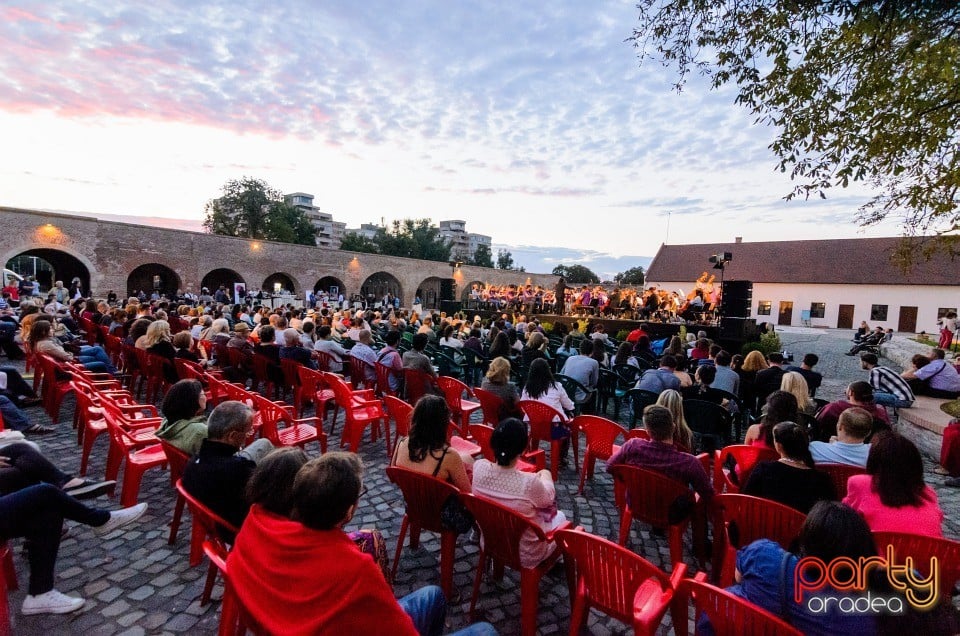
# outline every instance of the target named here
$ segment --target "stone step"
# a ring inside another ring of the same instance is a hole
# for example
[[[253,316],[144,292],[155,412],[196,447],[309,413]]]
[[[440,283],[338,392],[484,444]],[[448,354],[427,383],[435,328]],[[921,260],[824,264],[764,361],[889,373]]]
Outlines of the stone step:
[[[922,452],[939,462],[943,432],[953,418],[941,410],[939,406],[949,400],[918,396],[912,407],[908,409],[898,409],[898,431],[913,441]]]

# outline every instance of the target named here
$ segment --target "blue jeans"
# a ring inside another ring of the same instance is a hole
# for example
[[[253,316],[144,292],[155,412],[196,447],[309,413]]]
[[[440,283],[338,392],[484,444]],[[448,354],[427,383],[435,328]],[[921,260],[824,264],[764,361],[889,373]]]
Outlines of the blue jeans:
[[[5,427],[13,430],[24,431],[32,425],[25,413],[19,408],[6,396],[0,394],[0,412],[3,418]]]
[[[88,369],[95,372],[101,372],[101,369],[115,375],[118,371],[103,348],[99,346],[93,346],[85,345],[80,347],[80,353],[77,359]],[[100,365],[92,366],[91,363],[100,363]]]
[[[902,400],[897,398],[894,394],[880,391],[874,391],[874,400],[876,404],[887,406],[891,406],[895,408],[911,408],[913,401]]]
[[[442,634],[447,607],[446,600],[442,591],[437,585],[424,587],[398,600],[402,609],[411,617],[418,632],[422,636],[437,636]],[[483,622],[474,624],[456,632],[454,636],[495,636],[498,632],[488,623]]]

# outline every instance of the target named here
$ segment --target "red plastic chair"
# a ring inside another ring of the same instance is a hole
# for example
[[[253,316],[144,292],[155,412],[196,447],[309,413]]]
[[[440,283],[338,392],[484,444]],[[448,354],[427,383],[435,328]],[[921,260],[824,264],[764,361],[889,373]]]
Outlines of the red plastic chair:
[[[701,573],[693,579],[686,579],[681,582],[677,590],[677,600],[674,615],[681,614],[681,609],[686,611],[692,598],[695,608],[695,622],[702,613],[706,613],[716,634],[736,634],[746,636],[802,636],[802,633],[775,615],[759,607],[740,597],[704,582],[705,575]],[[688,622],[684,611],[681,620],[674,620],[674,628],[677,636],[688,636]]]
[[[410,426],[414,407],[397,397],[386,394],[383,398],[389,418],[393,420],[395,428],[396,434],[391,445],[390,430],[390,424],[387,420],[385,427],[385,436],[388,454],[392,457],[396,445],[401,437],[409,435]]]
[[[563,438],[553,439],[551,432],[555,421],[565,421],[564,415],[546,404],[531,400],[522,400],[518,402],[518,407],[522,410],[529,420],[531,448],[536,448],[543,439],[550,442],[550,470],[554,481],[558,480],[558,473],[561,449]],[[578,449],[574,446],[575,466],[578,462]]]
[[[70,381],[70,375],[61,371],[61,380],[57,376],[57,371],[61,366],[56,359],[44,354],[37,354],[37,360],[42,373],[42,381],[40,396],[42,398],[45,409],[54,424],[59,423],[59,413],[64,396],[73,391]]]
[[[222,575],[224,582],[224,591],[221,603],[221,613],[218,636],[237,636],[247,633],[247,629],[241,618],[238,601],[227,574],[226,561],[228,554],[226,546],[220,541],[208,539],[203,544],[203,550],[212,565]],[[254,632],[258,634],[265,633],[258,631]]]
[[[483,417],[483,424],[493,427],[497,426],[501,419],[500,415],[504,405],[504,401],[497,395],[489,391],[477,388],[472,389],[474,395],[478,400],[481,406],[481,410]]]
[[[601,537],[583,531],[563,530],[555,533],[555,540],[564,554],[564,559],[570,559],[576,572],[576,595],[572,602],[570,635],[579,635],[591,608],[600,611],[626,624],[632,624],[636,635],[654,635],[671,605],[675,590],[686,574],[686,566],[681,563],[675,566],[670,576],[648,561],[631,551]],[[674,622],[687,620],[687,613],[673,616]]]
[[[200,563],[202,559],[204,542],[208,540],[215,542],[221,542],[221,532],[235,536],[239,530],[229,522],[218,515],[201,502],[192,496],[183,486],[182,481],[177,480],[176,487],[178,494],[183,497],[190,511],[192,522],[189,567],[194,567]],[[204,589],[200,601],[201,606],[209,602],[217,571],[217,564],[211,560]]]
[[[275,381],[276,375],[276,371],[270,371],[278,369],[277,365],[268,357],[262,354],[255,354],[252,357],[252,362],[254,379],[251,388],[253,390],[258,390],[265,395],[272,395],[278,398],[278,387]]]
[[[364,428],[371,425],[371,441],[376,442],[381,423],[385,416],[382,403],[378,400],[373,398],[373,391],[354,393],[346,382],[335,375],[327,373],[324,377],[329,387],[333,390],[337,404],[344,410],[345,416],[344,430],[341,435],[341,448],[349,441],[351,452],[358,452]]]
[[[349,364],[350,383],[353,390],[368,389],[372,389],[376,390],[376,380],[371,380],[367,378],[376,375],[375,367],[370,363],[356,357],[349,355],[346,360]]]
[[[755,466],[763,461],[775,461],[779,459],[779,454],[773,449],[767,447],[750,445],[731,445],[714,452],[713,481],[714,490],[718,493],[738,493],[740,488],[746,481]],[[732,481],[726,466],[730,457],[734,461],[737,478],[737,482]]]
[[[317,361],[318,369],[323,372],[331,372],[335,364],[339,364],[333,355],[323,351],[315,350],[311,354]]]
[[[398,375],[393,369],[377,361],[375,365],[377,376],[377,393],[382,396],[391,396],[398,397],[398,392],[390,389],[390,377]],[[402,374],[399,374],[399,380],[401,380],[401,391],[402,389]]]
[[[159,442],[169,463],[171,484],[174,489],[182,476],[185,468],[190,459],[190,455],[166,441],[160,438]],[[169,546],[175,543],[182,517],[183,509],[186,502],[183,496],[177,490],[177,497],[175,505],[168,542]]]
[[[693,499],[695,494],[687,485],[656,472],[629,465],[615,465],[608,468],[621,492],[625,492],[626,497],[615,497],[617,506],[621,511],[621,518],[618,543],[627,548],[632,523],[635,518],[654,527],[667,531],[670,557],[670,561],[675,564],[683,562],[683,535],[693,516],[700,512],[694,509],[694,513],[672,523],[670,517],[670,511],[676,501],[682,498]],[[694,544],[698,559],[703,560],[702,550],[705,546],[705,523],[702,536],[695,536]],[[698,501],[693,508],[700,507]]]
[[[911,557],[913,561],[912,567],[925,576],[929,576],[931,569],[931,559],[936,557],[939,569],[939,588],[942,601],[950,604],[953,590],[960,579],[960,542],[945,538],[893,532],[874,532],[873,534],[880,556],[887,557],[887,547],[892,545],[897,563],[902,565],[906,557]]]
[[[311,369],[301,364],[297,367],[298,379],[297,389],[294,395],[295,411],[301,414],[306,404],[315,403],[315,414],[319,419],[322,427],[328,406],[332,406],[338,409],[333,391],[328,388],[323,372]],[[334,422],[338,411],[334,411]]]
[[[0,568],[2,568],[2,572],[0,572],[0,636],[11,636],[12,632],[10,625],[10,613],[8,599],[8,591],[15,591],[19,589],[16,573],[13,561],[12,552],[5,541],[0,542]]]
[[[551,541],[558,530],[569,528],[573,525],[567,522],[549,534],[545,533],[538,525],[511,509],[496,502],[466,493],[461,493],[460,498],[474,517],[483,538],[470,606],[470,621],[475,620],[475,611],[483,575],[486,569],[488,559],[493,561],[496,571],[503,567],[509,567],[520,572],[521,620],[521,635],[532,636],[536,633],[537,614],[539,601],[539,584],[542,577],[561,558],[562,552],[558,549],[536,567],[526,568],[521,565],[519,548],[523,535],[531,533],[541,541]],[[573,563],[565,560],[565,565],[568,584],[572,598],[575,587]]]
[[[627,431],[618,424],[606,418],[592,415],[580,415],[575,417],[572,424],[585,433],[586,439],[586,450],[584,455],[578,493],[583,494],[586,476],[593,478],[596,460],[608,461],[621,447],[613,443],[620,436],[627,438]]]
[[[737,549],[763,537],[775,541],[788,550],[799,534],[805,520],[805,515],[792,508],[771,500],[740,494],[728,494],[715,495],[712,504],[714,519],[713,570],[721,586],[733,585]]]
[[[105,398],[102,402],[104,408],[103,412],[111,438],[111,449],[108,455],[106,480],[117,480],[121,460],[124,464],[124,472],[122,481],[120,502],[123,507],[136,505],[143,474],[151,468],[163,466],[168,460],[153,432],[162,420],[157,418],[125,419],[124,408]],[[142,404],[136,407],[145,408]]]
[[[295,418],[291,407],[282,403],[272,402],[257,394],[255,398],[256,409],[259,415],[261,424],[259,433],[261,437],[269,440],[276,446],[297,446],[304,448],[310,442],[317,441],[321,449],[321,454],[327,451],[327,434],[321,430],[319,421],[317,417]]]
[[[466,384],[452,377],[446,376],[437,377],[437,383],[444,395],[449,410],[454,421],[459,422],[460,436],[467,437],[470,415],[481,408],[481,403],[463,399],[463,393],[473,398],[473,392]]]
[[[495,429],[489,426],[482,424],[470,424],[469,427],[470,436],[474,439],[479,447],[484,458],[492,462],[496,462],[493,450],[490,444],[490,439]],[[526,450],[523,454],[522,458],[518,460],[517,467],[521,472],[537,472],[545,468],[545,453],[541,448],[531,452]]]
[[[78,421],[77,431],[78,441],[82,446],[80,468],[79,472],[80,476],[86,476],[92,448],[99,435],[107,431],[107,425],[103,415],[99,394],[94,388],[82,381],[79,376],[75,376],[72,382],[77,403],[75,408]],[[132,397],[124,391],[110,391],[109,395],[120,401],[132,401]]]
[[[404,379],[405,401],[415,406],[421,397],[429,392],[433,392],[432,389],[437,386],[434,378],[429,374],[420,370],[408,368],[403,368]],[[437,388],[437,394],[440,390]]]
[[[440,521],[440,511],[445,501],[450,497],[459,494],[459,490],[451,484],[436,478],[397,466],[388,466],[386,470],[387,476],[402,492],[406,506],[406,510],[398,537],[391,578],[395,578],[398,568],[404,539],[408,530],[410,531],[410,548],[416,550],[419,546],[421,531],[426,530],[440,534],[441,543],[440,556],[440,586],[447,598],[451,598],[453,587],[453,566],[455,555],[457,533],[444,528]]]
[[[294,416],[299,417],[302,411],[296,397],[300,394],[299,387],[299,373],[298,368],[305,366],[296,360],[286,358],[281,358],[280,365],[284,381],[281,392],[285,397],[289,389],[293,402]]]
[[[842,501],[846,497],[847,491],[847,485],[849,477],[866,473],[866,469],[862,467],[852,465],[832,463],[816,464],[815,468],[829,475],[833,483],[837,498]]]

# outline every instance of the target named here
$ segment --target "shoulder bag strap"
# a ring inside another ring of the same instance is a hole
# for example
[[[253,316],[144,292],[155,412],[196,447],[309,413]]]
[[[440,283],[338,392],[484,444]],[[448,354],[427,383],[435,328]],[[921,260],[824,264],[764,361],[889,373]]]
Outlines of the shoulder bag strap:
[[[436,478],[442,465],[446,455],[450,447],[445,448],[441,457],[438,461],[433,472],[432,476]]]

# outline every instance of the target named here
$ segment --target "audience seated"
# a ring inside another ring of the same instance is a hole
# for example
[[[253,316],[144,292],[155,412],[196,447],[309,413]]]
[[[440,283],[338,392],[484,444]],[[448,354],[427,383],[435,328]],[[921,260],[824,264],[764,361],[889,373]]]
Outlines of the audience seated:
[[[666,390],[671,389],[679,391],[682,388],[681,381],[675,374],[676,368],[676,359],[670,355],[663,355],[660,361],[659,368],[655,369],[650,369],[643,372],[637,382],[635,388],[653,392],[658,394]]]
[[[913,356],[910,369],[905,370],[901,375],[907,380],[914,394],[947,399],[954,399],[960,396],[960,375],[954,366],[945,361],[945,353],[943,349],[934,348],[929,358],[919,355]]]
[[[471,458],[464,458],[451,448],[447,441],[447,433],[450,422],[450,413],[444,398],[432,395],[425,395],[417,402],[412,415],[409,436],[399,439],[390,464],[432,476],[450,483],[463,492],[470,492],[471,486],[467,468]]]
[[[780,455],[780,460],[771,462],[761,462],[754,468],[742,488],[740,493],[773,500],[793,508],[805,514],[820,500],[836,500],[835,490],[829,475],[816,470],[810,452],[806,435],[798,424],[791,422],[781,422],[773,427],[774,448]]]
[[[867,474],[851,476],[848,481],[848,491],[844,502],[862,515],[872,531],[905,532],[937,537],[943,537],[942,524],[944,516],[939,506],[936,493],[924,482],[923,463],[919,450],[909,439],[892,432],[886,432],[878,435],[871,445],[866,466]]]
[[[317,370],[317,363],[313,359],[310,351],[302,345],[300,338],[300,334],[295,328],[288,328],[283,331],[284,346],[280,348],[279,353],[280,359],[291,359],[311,369]]]
[[[357,334],[357,343],[349,351],[349,355],[365,362],[368,366],[364,366],[364,378],[366,386],[373,386],[376,381],[376,373],[375,364],[378,359],[377,353],[371,346],[373,342],[372,334],[369,329],[360,329]]]
[[[194,379],[185,379],[177,382],[170,387],[164,397],[161,409],[164,420],[155,433],[157,437],[166,440],[172,445],[190,455],[198,453],[203,441],[207,438],[208,432],[206,422],[206,397],[203,387],[199,381]]]
[[[322,325],[317,330],[317,340],[314,346],[315,350],[325,353],[331,356],[333,360],[328,371],[335,373],[343,373],[343,359],[349,353],[334,341],[331,328],[327,325]]]
[[[778,352],[772,352],[766,356],[767,367],[757,371],[754,383],[754,390],[758,400],[765,400],[769,394],[780,389],[783,376],[785,372],[783,365],[783,355]]]
[[[878,424],[884,427],[889,427],[889,418],[885,408],[876,404],[873,399],[873,393],[871,385],[864,381],[856,381],[847,386],[846,393],[847,400],[840,400],[827,404],[817,415],[817,419],[820,424],[820,440],[827,439],[836,434],[836,427],[839,416],[845,410],[852,407],[860,407],[867,411],[874,419],[876,428]]]
[[[866,352],[860,355],[862,369],[869,371],[869,383],[873,390],[875,403],[879,405],[890,406],[897,408],[910,408],[916,399],[908,382],[902,378],[900,374],[887,367],[879,365],[877,354]]]
[[[785,371],[799,373],[805,380],[809,389],[809,393],[810,397],[815,397],[817,389],[822,385],[822,374],[813,370],[813,368],[819,361],[819,356],[813,353],[806,353],[803,358],[800,366],[790,365],[785,367]]]
[[[876,347],[884,341],[885,334],[882,327],[877,326],[873,331],[861,337],[859,341],[845,354],[849,356],[853,356],[865,350]]]
[[[387,333],[384,337],[385,346],[379,351],[376,361],[388,367],[391,371],[388,376],[390,390],[394,392],[399,392],[401,388],[403,379],[402,372],[403,365],[400,352],[396,348],[401,338],[400,332],[393,330]]]
[[[773,427],[782,422],[796,422],[798,411],[796,398],[791,394],[784,391],[775,391],[767,397],[760,423],[751,425],[745,435],[744,444],[764,446],[774,449],[773,432]]]
[[[810,442],[810,451],[815,463],[838,463],[866,467],[871,445],[864,442],[873,430],[873,418],[870,413],[860,407],[853,407],[841,412],[837,425],[837,435],[831,438],[829,443],[817,440]]]
[[[511,364],[506,358],[500,357],[491,360],[488,370],[481,384],[481,389],[497,395],[503,402],[503,406],[499,415],[501,419],[511,416],[517,416],[522,415],[515,404],[519,398],[516,387],[510,380]]]
[[[105,493],[115,485],[115,481],[92,482],[80,477],[74,477],[62,471],[46,458],[32,442],[18,441],[8,442],[0,431],[0,496],[9,494],[40,483],[47,483],[56,486],[72,497],[79,500],[89,499]]]
[[[798,411],[807,415],[814,416],[818,409],[816,402],[810,396],[810,392],[807,384],[802,374],[793,371],[789,371],[783,374],[779,389],[792,394],[796,398],[798,405]]]
[[[733,357],[726,351],[720,351],[715,358],[715,366],[716,372],[715,377],[710,386],[715,389],[722,390],[739,397],[740,381],[740,377],[730,366]]]
[[[517,418],[508,418],[500,423],[491,436],[490,443],[496,459],[496,463],[483,459],[478,460],[474,467],[472,485],[474,493],[505,505],[538,524],[546,533],[566,522],[565,514],[557,510],[555,486],[550,471],[546,469],[533,473],[519,471],[517,467],[519,458],[527,447],[529,441],[526,426]],[[541,541],[530,532],[521,538],[520,556],[522,567],[533,568],[551,555],[557,547],[555,543]]]
[[[561,370],[561,374],[572,378],[589,390],[596,389],[599,379],[600,362],[592,356],[595,350],[604,346],[600,343],[586,338],[580,344],[579,354],[568,357]],[[587,398],[587,394],[583,390],[578,388],[575,395],[575,402],[581,402]]]
[[[674,432],[673,436],[674,444],[679,450],[686,452],[692,452],[694,440],[692,431],[686,421],[683,409],[683,399],[680,393],[675,390],[669,389],[659,394],[656,404],[665,407],[670,411],[674,427]]]
[[[683,389],[682,393],[685,399],[691,399],[705,401],[720,405],[723,405],[727,399],[724,393],[712,387],[716,374],[716,367],[713,365],[704,365],[697,368],[695,375],[696,383]]]

